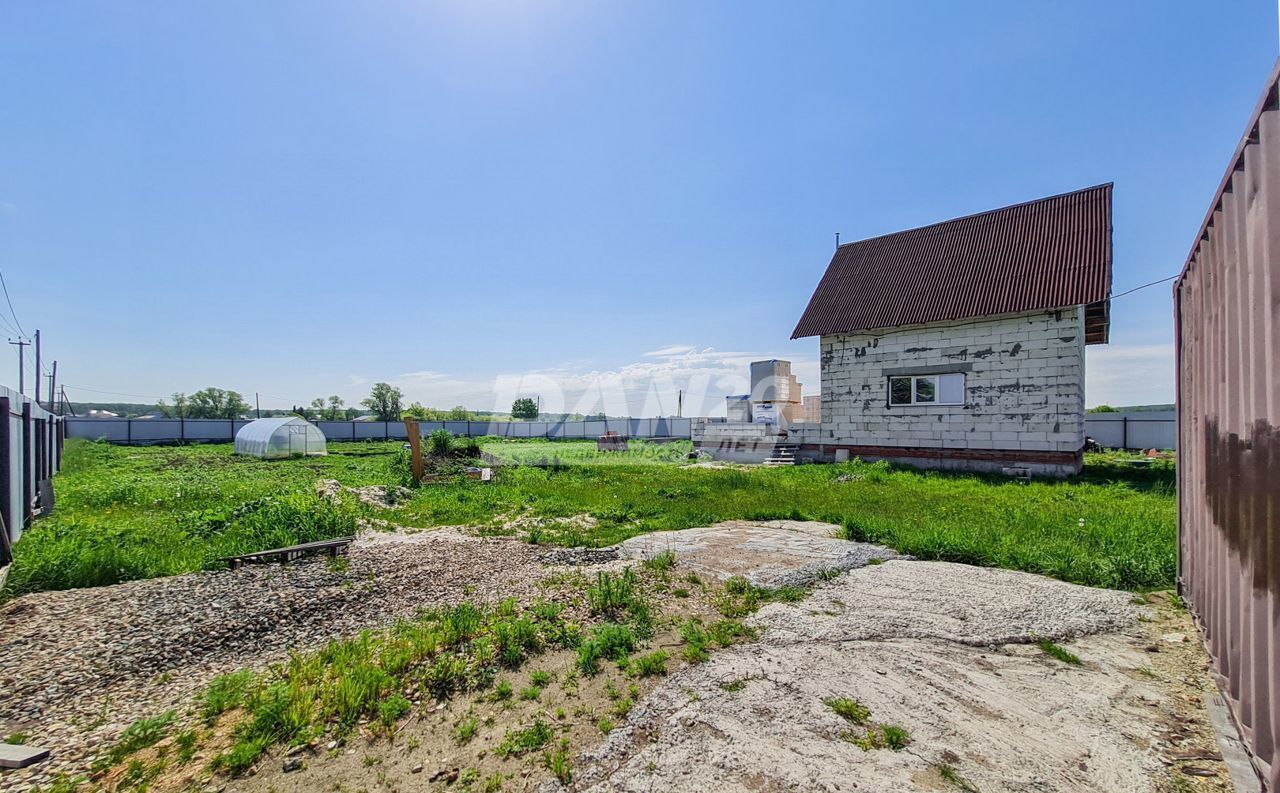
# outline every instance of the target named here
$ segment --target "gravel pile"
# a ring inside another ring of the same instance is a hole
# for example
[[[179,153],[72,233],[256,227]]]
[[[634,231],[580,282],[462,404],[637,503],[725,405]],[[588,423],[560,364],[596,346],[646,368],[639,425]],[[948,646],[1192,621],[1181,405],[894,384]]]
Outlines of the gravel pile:
[[[260,667],[333,638],[410,616],[422,608],[467,600],[493,602],[506,597],[531,598],[538,594],[537,581],[549,572],[538,562],[539,548],[515,541],[474,538],[449,529],[409,535],[372,534],[352,545],[346,566],[319,557],[284,565],[271,564],[126,583],[114,586],[27,595],[0,607],[0,734],[28,732],[29,743],[54,749],[54,760],[0,777],[0,790],[23,790],[58,771],[83,772],[95,752],[108,745],[135,719],[175,707],[181,710],[213,676],[243,666]]]

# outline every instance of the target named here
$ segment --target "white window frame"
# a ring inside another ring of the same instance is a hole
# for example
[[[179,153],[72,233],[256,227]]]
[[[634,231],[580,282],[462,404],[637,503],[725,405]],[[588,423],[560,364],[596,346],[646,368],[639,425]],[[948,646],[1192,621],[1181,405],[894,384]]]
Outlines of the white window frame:
[[[887,404],[889,408],[898,408],[914,406],[956,406],[964,404],[964,398],[966,381],[964,372],[956,372],[922,375],[892,375],[887,377]],[[942,377],[960,377],[960,401],[943,401]],[[909,380],[911,384],[910,396],[911,402],[893,402],[893,385],[895,380]],[[935,399],[930,401],[918,400],[918,381],[932,381]]]

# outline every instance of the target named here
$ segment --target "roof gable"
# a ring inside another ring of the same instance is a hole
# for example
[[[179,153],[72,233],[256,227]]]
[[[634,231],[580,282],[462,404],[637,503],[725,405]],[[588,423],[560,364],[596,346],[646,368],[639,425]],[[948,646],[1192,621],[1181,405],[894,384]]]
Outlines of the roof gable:
[[[838,248],[791,337],[797,338],[1088,304],[1086,336],[1089,343],[1106,342],[1112,259],[1111,232],[1112,187],[1111,183],[843,245]]]

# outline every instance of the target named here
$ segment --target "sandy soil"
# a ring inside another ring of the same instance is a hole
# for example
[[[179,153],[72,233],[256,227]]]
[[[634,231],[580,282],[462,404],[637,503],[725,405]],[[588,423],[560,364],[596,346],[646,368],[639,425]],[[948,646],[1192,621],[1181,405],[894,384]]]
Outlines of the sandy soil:
[[[653,693],[599,749],[581,758],[575,788],[597,791],[616,790],[858,790],[1103,791],[1129,792],[1228,788],[1197,697],[1203,684],[1203,660],[1184,634],[1161,632],[1187,623],[1173,609],[1133,605],[1129,594],[1073,586],[1036,576],[943,563],[893,561],[849,572],[801,603],[768,605],[753,619],[765,632],[760,642],[718,652],[707,665],[685,668]],[[912,742],[902,751],[860,748],[845,738],[865,734],[823,704],[832,697],[854,698],[870,710],[870,726],[883,723],[907,729]],[[1076,667],[1048,657],[1032,640],[1056,636],[1084,662]],[[1179,770],[1189,763],[1214,775],[1205,780]],[[1155,657],[1167,668],[1152,668]]]

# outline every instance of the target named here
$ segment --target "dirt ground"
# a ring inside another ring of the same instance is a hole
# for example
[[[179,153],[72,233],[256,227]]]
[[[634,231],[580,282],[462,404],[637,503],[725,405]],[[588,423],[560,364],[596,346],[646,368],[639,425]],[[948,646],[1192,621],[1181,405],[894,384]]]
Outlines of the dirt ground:
[[[677,559],[669,581],[653,594],[664,615],[648,648],[668,651],[667,676],[632,677],[608,663],[598,677],[575,675],[570,651],[548,652],[504,677],[514,691],[504,700],[487,691],[419,705],[389,735],[370,729],[290,753],[275,749],[246,776],[230,779],[197,773],[227,740],[228,720],[184,771],[159,780],[153,789],[240,792],[484,790],[700,791],[1097,791],[1171,793],[1231,790],[1203,705],[1207,660],[1185,611],[1167,598],[1086,588],[1024,573],[896,558],[884,548],[830,539],[830,525],[778,521],[727,525],[637,538],[606,563],[552,568],[538,562],[543,550],[515,540],[476,540],[453,531],[368,535],[353,547],[348,570],[316,564],[180,577],[70,593],[47,593],[7,605],[0,617],[30,626],[28,609],[50,617],[39,635],[9,635],[10,648],[40,646],[47,661],[9,679],[40,693],[40,710],[22,722],[68,741],[61,768],[75,768],[122,729],[129,717],[85,724],[78,716],[117,696],[133,697],[129,712],[177,706],[217,668],[277,661],[290,638],[259,628],[293,598],[330,607],[304,621],[307,643],[332,635],[337,614],[343,630],[385,623],[421,605],[512,595],[525,600],[581,590],[587,577],[672,549]],[[715,620],[714,589],[696,583],[736,575],[788,583],[819,580],[803,601],[770,603],[748,619],[760,638],[714,652],[705,664],[685,665],[677,625],[690,615]],[[175,617],[187,638],[196,624],[216,633],[185,645],[219,661],[184,666],[184,657],[136,652]],[[503,757],[497,750],[506,735],[542,721],[553,736],[535,751]],[[48,676],[66,667],[49,654],[60,648],[85,662],[51,686]],[[854,701],[869,714],[854,724],[826,703],[837,698]],[[0,790],[26,790],[38,775],[0,775]],[[1050,656],[1038,643],[1050,639],[1080,658],[1078,666]],[[880,746],[883,724],[908,733],[898,750]],[[550,676],[535,697],[522,695],[536,671]],[[208,602],[228,603],[210,623]],[[552,773],[561,753],[570,773]],[[112,652],[129,663],[110,664]]]
[[[1168,604],[1138,605],[1131,595],[1070,585],[1033,575],[944,563],[892,561],[847,572],[800,603],[767,605],[752,621],[764,632],[760,641],[719,652],[707,665],[685,668],[658,688],[600,748],[582,757],[574,788],[596,791],[687,790],[958,791],[1178,791],[1231,789],[1199,698],[1208,685],[1204,658],[1184,612]],[[911,741],[899,751],[854,744],[881,723],[907,730]],[[870,711],[866,726],[851,725],[823,702],[833,698],[852,698]],[[1033,640],[1053,638],[1081,659],[1079,667],[1048,656]]]

